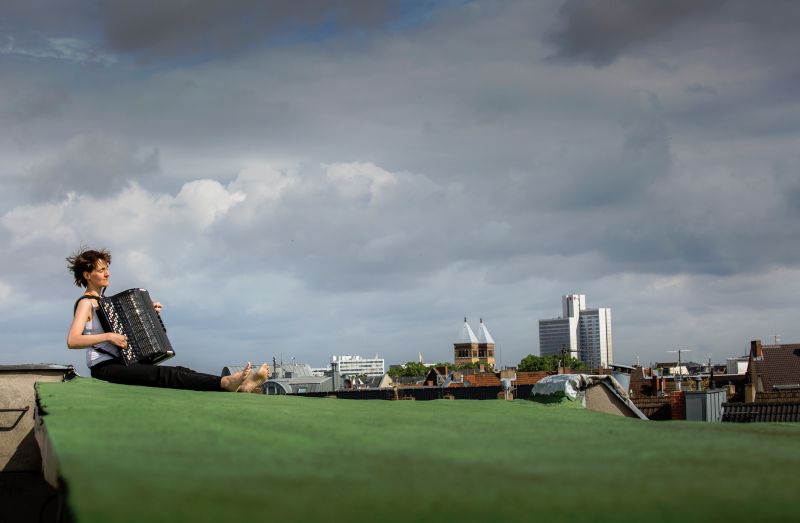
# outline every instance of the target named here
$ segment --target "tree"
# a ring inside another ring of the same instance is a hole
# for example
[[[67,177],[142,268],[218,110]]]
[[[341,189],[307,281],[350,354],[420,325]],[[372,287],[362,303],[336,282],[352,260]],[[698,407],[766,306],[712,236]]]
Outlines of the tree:
[[[516,370],[523,372],[540,371],[551,371],[556,369],[557,363],[557,358],[555,363],[551,357],[536,356],[529,354],[521,360]]]
[[[557,371],[559,362],[562,358],[558,355],[544,356],[535,356],[530,354],[522,359],[518,365],[517,370],[522,372],[537,371]],[[562,366],[575,370],[583,370],[587,368],[585,364],[576,358],[569,356],[563,358]]]
[[[480,362],[466,362],[461,364],[448,364],[449,369],[454,370],[460,370],[479,369],[482,364],[484,367],[489,372],[493,370],[493,364]]]
[[[563,366],[569,368],[573,370],[584,370],[588,369],[587,365],[583,362],[576,358],[570,356],[566,357]]]
[[[405,377],[422,376],[426,375],[428,371],[428,367],[421,363],[412,361],[410,361],[400,367],[394,367],[389,370],[389,375],[393,377],[399,377],[403,376]]]
[[[430,367],[418,362],[410,361],[398,367],[392,367],[388,372],[391,377],[403,377],[424,376],[429,372]],[[478,369],[482,363],[481,362],[468,362],[457,365],[451,362],[437,362],[433,367],[447,367],[449,371],[453,371],[474,369]],[[493,371],[493,364],[483,364],[488,372]]]

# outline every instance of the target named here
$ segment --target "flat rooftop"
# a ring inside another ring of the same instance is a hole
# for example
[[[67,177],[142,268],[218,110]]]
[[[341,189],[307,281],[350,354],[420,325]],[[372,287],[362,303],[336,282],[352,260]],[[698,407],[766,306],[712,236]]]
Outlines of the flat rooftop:
[[[785,521],[796,517],[800,478],[800,424],[712,424],[697,422],[653,422],[594,413],[566,404],[545,405],[523,400],[364,401],[183,391],[115,385],[84,377],[64,383],[39,383],[37,387],[47,429],[68,488],[68,500],[77,522],[353,521],[357,520],[398,522],[575,521],[766,521]]]

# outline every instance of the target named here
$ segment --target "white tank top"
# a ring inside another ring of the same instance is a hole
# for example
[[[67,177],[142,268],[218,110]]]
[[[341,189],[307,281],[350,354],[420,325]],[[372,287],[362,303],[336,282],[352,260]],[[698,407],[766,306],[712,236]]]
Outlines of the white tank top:
[[[87,348],[86,357],[86,363],[89,368],[101,362],[113,359],[111,355],[95,350],[98,348],[113,354],[118,358],[120,354],[118,348],[110,342],[101,342],[91,347]],[[92,305],[92,317],[85,325],[83,334],[101,334],[105,332],[99,320],[95,307]]]

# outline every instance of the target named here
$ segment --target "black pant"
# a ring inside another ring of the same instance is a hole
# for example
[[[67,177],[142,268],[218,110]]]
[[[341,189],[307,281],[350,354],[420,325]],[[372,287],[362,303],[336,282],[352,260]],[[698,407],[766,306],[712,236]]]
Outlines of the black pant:
[[[127,366],[123,364],[118,360],[108,360],[90,367],[91,377],[113,383],[133,385],[204,391],[222,391],[220,384],[220,377],[202,373],[184,367],[172,366],[164,366],[135,363]]]

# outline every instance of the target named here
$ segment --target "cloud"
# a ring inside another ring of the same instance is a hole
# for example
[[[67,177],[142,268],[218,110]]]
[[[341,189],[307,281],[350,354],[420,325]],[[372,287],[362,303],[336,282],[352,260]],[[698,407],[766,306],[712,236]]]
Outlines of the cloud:
[[[157,150],[146,151],[132,145],[124,139],[106,135],[91,134],[74,136],[65,143],[60,151],[34,165],[24,175],[24,182],[28,187],[31,195],[37,200],[58,200],[72,192],[93,196],[107,196],[117,193],[132,180],[145,181],[159,172],[159,154]]]
[[[10,247],[16,248],[41,242],[51,244],[76,243],[78,238],[75,230],[65,218],[65,214],[69,209],[74,207],[76,200],[75,196],[70,196],[65,200],[58,203],[20,206],[7,213],[0,219],[0,223],[11,235]]]
[[[448,188],[440,186],[423,175],[393,173],[367,162],[352,162],[280,170],[268,167],[246,168],[230,185],[230,189],[246,194],[246,200],[225,218],[226,233],[218,239],[235,258],[253,260],[274,270],[291,274],[315,288],[328,290],[397,288],[406,285],[418,285],[428,272],[445,262],[442,249],[449,233],[430,230],[429,223],[449,204],[440,198],[448,194]],[[448,217],[442,225],[447,230],[454,225]]]
[[[114,2],[106,12],[105,31],[109,46],[117,52],[133,53],[148,59],[188,56],[197,58],[218,55],[231,55],[258,45],[283,38],[304,40],[324,38],[334,30],[367,29],[386,20],[388,3],[365,1],[282,0],[269,2],[238,0],[220,3],[209,0],[194,0],[178,3],[166,3],[155,0],[147,0],[133,5],[127,2]]]
[[[18,45],[13,36],[7,36],[6,44],[0,47],[0,54],[24,56],[33,58],[61,60],[78,64],[97,63],[108,67],[118,60],[114,55],[104,52],[89,43],[73,37],[53,37],[45,38],[37,45],[32,46]]]
[[[0,38],[6,38],[5,45],[0,46],[0,53],[40,59],[56,59],[81,64],[93,63],[111,67],[127,57],[133,57],[141,64],[179,63],[186,60],[197,62],[233,57],[269,46],[286,46],[344,39],[359,40],[376,30],[389,30],[390,26],[406,28],[424,24],[440,7],[437,3],[416,2],[349,0],[283,0],[264,2],[253,0],[234,0],[223,2],[208,0],[192,0],[170,3],[144,0],[133,5],[123,0],[116,0],[99,4],[66,6],[61,2],[50,0],[11,1],[4,3],[4,18],[0,22]]]
[[[217,218],[225,214],[233,207],[245,200],[246,196],[240,192],[230,192],[215,180],[198,180],[187,183],[183,186],[174,201],[174,205],[187,213],[190,221],[201,229],[205,229],[215,222]]]
[[[622,54],[658,38],[687,20],[705,16],[723,5],[724,0],[680,0],[668,2],[646,3],[633,0],[607,0],[592,2],[568,0],[559,8],[560,19],[558,28],[549,33],[546,40],[557,49],[551,58],[556,61],[579,62],[599,67],[608,65],[613,62]]]
[[[641,92],[635,97],[634,106],[625,125],[625,134],[618,150],[609,158],[591,158],[591,164],[582,167],[580,171],[574,174],[571,184],[562,191],[562,202],[570,207],[607,207],[618,206],[623,203],[636,205],[632,200],[644,198],[653,185],[670,174],[672,167],[671,141],[669,131],[657,96],[651,92]]]
[[[743,0],[683,0],[649,3],[632,0],[604,0],[589,2],[567,0],[560,6],[558,19],[541,38],[553,51],[548,57],[549,62],[561,64],[585,64],[600,68],[615,64],[622,57],[642,58],[655,67],[670,69],[683,65],[723,59],[717,66],[720,70],[743,60],[756,62],[761,69],[785,76],[796,74],[797,66],[793,51],[800,43],[800,37],[793,29],[800,20],[800,5],[790,1],[777,1],[768,6]]]

